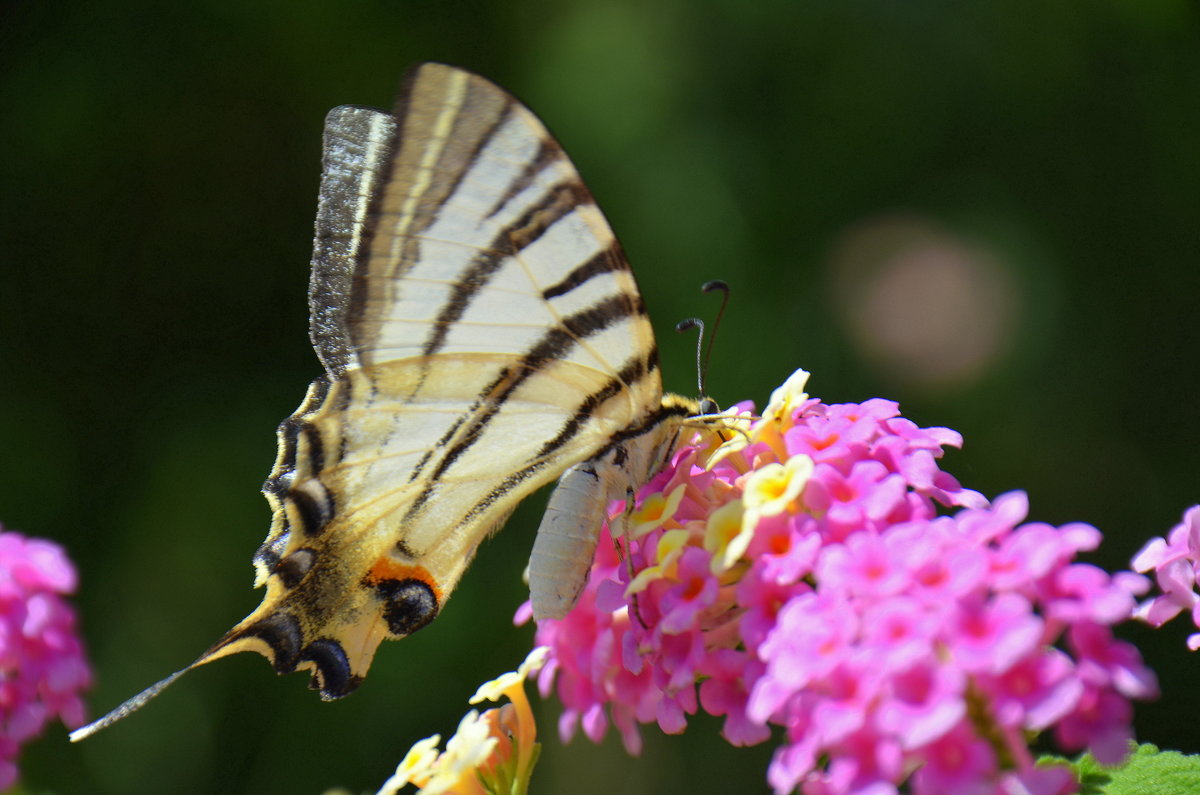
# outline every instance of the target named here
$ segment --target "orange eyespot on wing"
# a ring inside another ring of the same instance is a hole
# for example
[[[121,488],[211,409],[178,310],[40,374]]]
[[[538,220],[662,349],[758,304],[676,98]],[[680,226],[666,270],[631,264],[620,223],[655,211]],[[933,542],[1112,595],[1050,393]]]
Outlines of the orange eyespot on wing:
[[[403,563],[396,561],[389,557],[385,556],[378,559],[370,569],[365,579],[369,585],[376,586],[387,581],[399,581],[416,580],[426,585],[440,604],[442,597],[440,589],[431,573],[423,566]]]
[[[438,614],[443,596],[434,578],[424,567],[399,563],[385,556],[376,561],[364,580],[374,591],[383,604],[383,616],[388,628],[389,637],[396,639],[409,635],[431,622]]]

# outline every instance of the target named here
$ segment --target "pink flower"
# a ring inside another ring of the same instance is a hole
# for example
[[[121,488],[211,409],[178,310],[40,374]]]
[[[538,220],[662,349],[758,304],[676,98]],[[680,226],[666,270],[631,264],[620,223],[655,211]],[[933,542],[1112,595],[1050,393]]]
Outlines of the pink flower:
[[[990,695],[998,723],[1008,728],[1027,727],[1035,731],[1040,731],[1056,723],[1079,704],[1084,685],[1071,659],[1064,653],[1056,649],[1044,654],[1033,654],[1021,660],[997,676],[979,679],[981,688]]]
[[[1112,576],[1075,558],[1101,541],[1095,527],[1027,522],[1028,498],[1016,491],[990,502],[939,468],[943,449],[963,442],[954,430],[917,427],[889,400],[827,406],[804,393],[807,375],[799,371],[774,393],[761,419],[728,413],[722,424],[696,434],[640,492],[632,520],[638,530],[621,537],[620,560],[605,532],[586,589],[565,619],[540,623],[536,642],[551,649],[551,662],[542,673],[542,691],[556,690],[565,708],[561,731],[568,737],[580,724],[594,741],[615,725],[633,753],[640,747],[639,726],[654,723],[666,732],[681,732],[697,709],[726,718],[722,733],[734,745],[767,741],[772,724],[787,732],[766,773],[776,793],[892,795],[903,787],[914,793],[1032,792],[1049,795],[1070,790],[1063,768],[1035,769],[1026,736],[1049,730],[1070,749],[1086,747],[1110,760],[1119,758],[1129,737],[1130,699],[1153,698],[1157,687],[1135,648],[1113,638],[1111,627],[1129,616],[1144,579],[1128,573]],[[1170,537],[1143,553],[1147,565],[1171,571],[1172,597],[1160,614],[1196,605],[1192,560],[1200,545],[1199,511]]]
[[[815,575],[822,584],[832,591],[866,599],[884,598],[900,593],[911,583],[907,571],[894,560],[885,539],[879,534],[871,532],[856,532],[845,539],[844,543],[826,546],[821,554]]]
[[[999,766],[994,750],[965,723],[960,723],[957,727],[922,749],[925,763],[915,774],[913,780],[914,792],[924,795],[974,795],[989,795],[996,789],[989,783]]]
[[[792,694],[808,687],[816,680],[834,673],[846,654],[857,632],[857,619],[848,603],[832,598],[823,598],[815,593],[804,593],[790,602],[780,611],[776,626],[756,651],[758,657],[767,663],[767,673],[759,682],[752,694],[748,710],[751,718],[764,722],[783,705],[783,701]]]
[[[1081,697],[1079,706],[1056,725],[1056,735],[1059,743],[1069,751],[1087,747],[1101,764],[1112,765],[1119,764],[1128,754],[1132,733],[1130,725],[1131,709],[1129,702],[1115,692],[1106,689],[1087,687]]]
[[[956,666],[940,664],[931,659],[926,659],[898,672],[891,678],[891,687],[888,697],[879,701],[876,722],[887,735],[896,737],[905,749],[919,748],[943,736],[965,717],[967,676]]]
[[[889,670],[901,671],[920,661],[925,660],[938,635],[939,627],[938,616],[925,605],[912,597],[898,596],[865,607],[863,613],[861,641],[863,648],[871,652],[881,666]]]
[[[1127,697],[1145,699],[1157,697],[1158,693],[1157,681],[1152,671],[1143,665],[1140,656],[1135,647],[1114,638],[1110,627],[1099,623],[1080,622],[1071,626],[1068,635],[1068,644],[1077,657],[1081,680],[1103,688],[1110,688]]]
[[[815,514],[823,515],[830,535],[834,540],[842,540],[855,530],[864,528],[875,529],[890,516],[903,500],[906,484],[899,475],[890,475],[883,463],[873,460],[853,463],[848,474],[829,464],[818,464],[804,494],[805,505]]]
[[[993,557],[982,544],[962,544],[961,523],[949,517],[940,517],[925,521],[913,521],[893,526],[885,531],[885,539],[892,556],[904,562],[914,589],[913,595],[926,604],[948,606],[988,586]]]
[[[51,542],[0,529],[0,789],[8,789],[18,776],[15,761],[21,744],[39,734],[47,722],[57,717],[70,729],[82,724],[85,716],[80,693],[91,684],[91,675],[76,628],[75,612],[62,597],[76,588],[76,572],[60,546]]]
[[[814,528],[813,519],[806,517],[793,517],[785,514],[760,518],[754,529],[754,534],[747,551],[747,557],[761,566],[762,579],[782,585],[791,585],[798,582],[811,571],[821,546],[821,538]]]
[[[1155,571],[1154,579],[1162,593],[1140,604],[1136,611],[1137,617],[1155,627],[1161,626],[1182,611],[1190,611],[1194,625],[1200,628],[1200,597],[1196,592],[1200,559],[1200,505],[1187,509],[1181,523],[1172,528],[1166,539],[1154,537],[1132,560],[1133,569],[1138,572]],[[1189,636],[1188,645],[1191,650],[1200,649],[1200,632]]]
[[[947,635],[955,661],[967,671],[977,673],[998,673],[1007,670],[1019,659],[1031,652],[1041,639],[1043,623],[1032,611],[1030,603],[1018,594],[1004,593],[987,602],[968,600],[958,606],[951,618],[952,624]]]
[[[999,791],[1003,793],[1028,793],[1028,795],[1072,795],[1077,792],[1078,784],[1072,771],[1067,765],[1040,764],[1036,767],[1030,767],[1004,774],[1001,778]]]
[[[689,547],[683,553],[679,561],[677,574],[678,582],[663,593],[660,599],[662,614],[660,625],[662,632],[669,634],[682,633],[693,627],[700,612],[714,603],[717,597],[718,583],[710,574],[710,556],[703,548]]]
[[[700,686],[700,702],[707,713],[717,716],[726,715],[722,735],[734,746],[754,745],[769,739],[770,731],[764,722],[751,720],[745,711],[749,695],[746,682],[755,680],[762,674],[763,664],[745,652],[734,649],[722,648],[709,655],[699,673],[705,677]]]

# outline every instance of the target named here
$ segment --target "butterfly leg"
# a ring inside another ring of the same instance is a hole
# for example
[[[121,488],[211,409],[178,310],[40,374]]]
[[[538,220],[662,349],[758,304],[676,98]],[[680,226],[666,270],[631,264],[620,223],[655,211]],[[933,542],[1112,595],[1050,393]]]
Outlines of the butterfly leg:
[[[633,568],[632,553],[632,540],[627,531],[631,524],[631,518],[636,506],[636,492],[631,488],[627,488],[625,496],[625,508],[616,516],[610,519],[609,524],[611,541],[617,558],[625,565],[628,581],[632,583],[636,575]],[[647,628],[647,624],[642,617],[637,599],[637,594],[633,593],[631,597],[632,612],[642,626]],[[620,539],[624,539],[623,547]]]

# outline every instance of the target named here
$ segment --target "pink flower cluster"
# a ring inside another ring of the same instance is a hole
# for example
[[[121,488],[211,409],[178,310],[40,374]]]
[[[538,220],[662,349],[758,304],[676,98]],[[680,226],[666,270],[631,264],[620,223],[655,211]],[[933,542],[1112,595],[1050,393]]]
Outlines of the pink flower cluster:
[[[562,620],[539,623],[536,644],[551,647],[551,658],[539,677],[544,696],[554,689],[565,707],[559,730],[566,740],[580,727],[596,741],[614,724],[632,754],[640,750],[639,724],[655,722],[666,733],[680,733],[697,709],[725,718],[722,735],[735,746],[764,742],[778,725],[784,734],[766,776],[776,792],[894,794],[904,782],[912,793],[1070,792],[1076,784],[1065,767],[1034,767],[1026,735],[1050,731],[1066,750],[1088,748],[1106,763],[1121,760],[1131,737],[1129,700],[1154,697],[1157,683],[1134,647],[1114,638],[1110,627],[1128,618],[1146,579],[1130,573],[1113,576],[1074,557],[1097,546],[1101,534],[1090,525],[1026,523],[1027,498],[1018,491],[989,502],[937,467],[944,447],[961,445],[960,435],[946,428],[918,428],[888,400],[827,406],[803,393],[807,373],[800,371],[775,393],[761,419],[728,411],[723,429],[700,431],[641,492],[632,514],[617,507],[578,605]]]
[[[17,776],[16,760],[20,745],[38,734],[49,720],[57,716],[70,728],[81,724],[85,715],[80,692],[90,685],[91,675],[76,628],[75,612],[62,597],[76,588],[76,572],[60,546],[49,541],[26,537],[18,533],[0,531],[0,791],[11,787]]]
[[[1155,571],[1154,576],[1161,593],[1139,605],[1136,611],[1136,617],[1158,628],[1184,610],[1189,611],[1194,624],[1200,628],[1200,596],[1195,592],[1200,580],[1200,505],[1187,509],[1180,524],[1173,527],[1166,538],[1154,538],[1133,558],[1133,569],[1139,572]],[[1200,632],[1188,637],[1188,647],[1194,651],[1200,648]]]

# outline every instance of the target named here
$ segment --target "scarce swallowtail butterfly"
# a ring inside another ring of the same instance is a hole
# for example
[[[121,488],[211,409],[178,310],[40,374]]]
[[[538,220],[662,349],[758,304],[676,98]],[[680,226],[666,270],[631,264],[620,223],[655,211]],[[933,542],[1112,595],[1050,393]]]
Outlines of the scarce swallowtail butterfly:
[[[520,500],[561,475],[537,535],[529,567],[535,617],[561,617],[570,609],[586,579],[600,526],[610,501],[629,497],[669,457],[686,419],[700,411],[697,402],[662,392],[656,346],[641,296],[620,245],[565,153],[533,113],[495,84],[459,68],[428,62],[410,70],[393,114],[352,106],[336,108],[327,116],[310,288],[311,338],[324,368],[296,412],[278,427],[278,460],[263,490],[274,512],[270,533],[255,555],[256,586],[267,586],[262,604],[192,663],[71,736],[79,740],[133,712],[185,672],[220,657],[246,651],[262,653],[280,674],[307,668],[323,699],[342,698],[362,681],[381,640],[406,637],[435,619],[483,540],[500,527]]]

